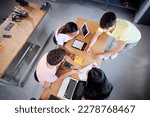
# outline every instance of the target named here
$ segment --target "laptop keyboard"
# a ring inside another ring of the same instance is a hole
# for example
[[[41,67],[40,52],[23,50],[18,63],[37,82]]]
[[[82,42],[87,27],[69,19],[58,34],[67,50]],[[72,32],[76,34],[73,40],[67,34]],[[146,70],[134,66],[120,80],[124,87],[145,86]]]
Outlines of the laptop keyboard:
[[[77,82],[76,80],[70,79],[68,86],[64,95],[65,98],[70,99],[71,99],[72,94]]]

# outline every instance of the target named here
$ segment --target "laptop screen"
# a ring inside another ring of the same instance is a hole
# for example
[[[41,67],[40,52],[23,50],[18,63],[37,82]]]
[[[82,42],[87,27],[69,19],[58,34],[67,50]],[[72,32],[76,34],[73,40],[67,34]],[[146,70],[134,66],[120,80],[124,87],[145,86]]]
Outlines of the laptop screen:
[[[89,34],[89,31],[86,23],[84,23],[81,28],[82,33],[84,38]]]
[[[80,81],[79,79],[79,81],[73,78],[69,77],[64,79],[57,95],[59,97],[63,99],[66,99],[79,100],[82,98],[83,92],[86,85],[86,82],[84,81]]]
[[[84,90],[86,86],[86,82],[84,81],[78,81],[74,94],[72,98],[72,100],[81,100],[81,99],[83,95]]]

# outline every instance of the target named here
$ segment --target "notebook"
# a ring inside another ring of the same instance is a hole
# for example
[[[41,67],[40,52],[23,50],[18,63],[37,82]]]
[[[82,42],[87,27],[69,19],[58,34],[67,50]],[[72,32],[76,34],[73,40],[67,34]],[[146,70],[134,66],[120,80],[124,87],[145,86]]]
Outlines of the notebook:
[[[87,81],[87,77],[88,71],[92,69],[93,66],[94,68],[94,63],[90,64],[80,70],[80,74],[79,72],[78,75],[80,79],[80,80],[85,81]]]
[[[83,58],[79,56],[75,56],[74,60],[72,61],[75,63],[81,65],[83,64],[83,60],[85,60]]]

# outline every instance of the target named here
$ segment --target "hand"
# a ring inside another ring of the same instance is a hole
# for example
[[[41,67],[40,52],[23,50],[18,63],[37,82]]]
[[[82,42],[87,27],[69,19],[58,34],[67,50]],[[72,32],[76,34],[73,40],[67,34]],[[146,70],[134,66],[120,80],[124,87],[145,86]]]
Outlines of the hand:
[[[72,60],[73,58],[74,60],[75,54],[69,54],[69,56]]]
[[[88,55],[89,54],[91,53],[90,48],[87,49],[87,50]]]
[[[77,69],[73,69],[72,71],[71,69],[71,74],[75,74],[73,73],[77,74],[81,71]]]
[[[93,63],[93,67],[98,67],[98,65],[96,61]]]
[[[50,89],[50,84],[52,83],[48,82],[45,82],[43,87],[44,91],[46,91]]]
[[[101,59],[103,59],[105,57],[104,54],[96,54],[95,57]]]

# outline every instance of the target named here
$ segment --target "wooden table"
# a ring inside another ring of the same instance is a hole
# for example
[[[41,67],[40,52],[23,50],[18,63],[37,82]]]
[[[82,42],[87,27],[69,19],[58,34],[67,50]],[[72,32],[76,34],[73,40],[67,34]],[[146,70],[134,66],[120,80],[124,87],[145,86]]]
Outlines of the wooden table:
[[[40,10],[40,5],[32,3],[30,3],[28,4],[30,5],[22,7],[28,12],[29,17],[25,19],[24,19],[20,22],[15,22],[14,25],[10,31],[9,31],[12,36],[11,38],[3,38],[2,34],[6,25],[8,25],[10,21],[8,20],[10,19],[6,19],[3,24],[0,25],[0,43],[5,47],[1,48],[0,49],[0,78],[4,75],[6,70],[7,70],[9,66],[17,55],[22,48],[28,40],[30,36],[36,28],[47,12],[45,11]]]
[[[69,51],[70,52],[83,58],[84,58],[83,65],[79,65],[75,63],[68,57],[66,57],[66,60],[74,65],[74,68],[76,68],[80,69],[90,64],[95,62],[95,57],[93,56],[97,53],[101,53],[99,52],[103,53],[104,51],[105,46],[108,36],[106,33],[103,33],[98,39],[91,49],[91,54],[87,54],[86,50],[89,45],[89,44],[91,40],[91,39],[97,30],[99,26],[100,25],[96,22],[81,18],[78,18],[76,22],[79,28],[80,27],[81,27],[84,22],[86,22],[89,29],[90,34],[85,38],[83,40],[83,36],[80,34],[72,40],[71,40],[65,44],[65,46]],[[47,91],[44,91],[41,96],[41,97],[39,98],[44,100],[48,99],[51,94],[56,95],[57,95],[58,92],[60,88],[62,81],[58,81],[51,84],[51,89]],[[81,40],[87,43],[87,45],[85,51],[81,51],[77,49],[71,47],[71,46],[73,43],[75,39]],[[70,76],[73,77],[79,80],[79,78],[77,74],[74,74]],[[97,60],[98,63],[102,62],[100,61],[102,60]]]

